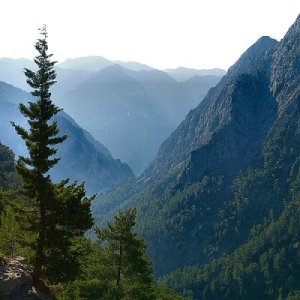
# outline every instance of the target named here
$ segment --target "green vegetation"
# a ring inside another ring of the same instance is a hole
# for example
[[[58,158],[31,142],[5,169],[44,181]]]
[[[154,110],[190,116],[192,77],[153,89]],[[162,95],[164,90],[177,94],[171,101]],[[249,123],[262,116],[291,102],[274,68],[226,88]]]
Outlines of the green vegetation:
[[[300,273],[299,255],[300,247],[300,229],[299,225],[300,215],[300,198],[299,196],[287,204],[279,218],[271,221],[264,225],[255,227],[249,240],[230,255],[225,256],[205,267],[190,267],[172,273],[164,277],[163,282],[184,294],[188,295],[192,294],[194,299],[277,299],[280,295],[285,299],[300,289],[299,283]]]
[[[148,253],[158,276],[165,276],[163,282],[176,290],[195,299],[271,299],[295,297],[300,289],[299,271],[300,267],[298,243],[299,236],[299,213],[297,213],[300,190],[300,139],[299,122],[300,118],[299,69],[297,62],[299,57],[299,17],[280,43],[266,37],[262,38],[245,52],[216,88],[209,93],[199,106],[190,112],[182,123],[161,146],[156,159],[144,173],[133,182],[114,187],[98,195],[95,211],[103,220],[102,209],[110,219],[116,210],[136,207],[138,212],[136,231],[150,243]]]
[[[106,265],[110,265],[111,271],[113,275],[118,296],[118,300],[125,296],[130,299],[134,298],[147,299],[153,299],[153,277],[150,262],[145,253],[146,247],[145,241],[132,231],[135,224],[136,210],[131,209],[115,217],[115,224],[108,224],[108,228],[100,229],[101,228],[96,229],[98,239],[104,243],[103,249],[107,254],[107,261]]]
[[[155,284],[151,263],[146,254],[146,242],[134,232],[136,213],[134,209],[121,213],[115,217],[115,222],[108,224],[108,228],[97,228],[98,242],[92,242],[83,235],[94,225],[90,207],[93,197],[86,197],[84,185],[71,184],[68,179],[54,184],[47,172],[59,161],[54,146],[64,141],[66,136],[58,137],[59,129],[57,123],[52,119],[60,110],[51,102],[49,89],[55,82],[54,62],[50,61],[51,55],[46,54],[48,49],[46,28],[42,27],[41,32],[42,38],[37,41],[36,45],[39,55],[34,59],[39,69],[35,72],[26,69],[27,83],[35,89],[32,93],[35,100],[27,105],[20,104],[20,110],[24,116],[28,118],[29,131],[13,123],[17,132],[24,140],[28,149],[29,157],[20,157],[16,165],[13,151],[0,143],[0,257],[8,259],[20,256],[24,257],[26,262],[34,266],[32,276],[36,287],[45,287],[43,280],[57,299],[137,299],[184,299],[164,286]]]
[[[73,253],[73,239],[77,236],[81,236],[93,225],[90,209],[90,199],[85,197],[85,191],[83,186],[70,185],[66,187],[68,179],[58,184],[54,184],[47,173],[59,160],[55,155],[58,151],[53,146],[63,142],[67,136],[58,137],[59,130],[56,122],[50,120],[61,110],[52,103],[49,89],[55,82],[56,74],[53,68],[55,62],[51,61],[52,54],[48,54],[47,32],[45,26],[40,30],[41,38],[36,42],[35,47],[38,53],[34,60],[38,68],[36,72],[25,68],[28,85],[33,89],[32,96],[36,97],[36,101],[29,102],[28,106],[20,103],[19,108],[22,114],[28,118],[29,131],[13,123],[17,132],[25,142],[29,153],[29,157],[20,157],[17,164],[17,170],[24,182],[23,191],[30,201],[30,212],[23,210],[23,217],[30,218],[30,226],[26,228],[32,235],[30,246],[34,254],[32,261],[34,268],[32,274],[34,282],[38,282],[41,276],[45,275],[54,282],[62,280],[69,280],[71,276],[75,274],[76,257]]]
[[[162,300],[185,299],[170,290],[163,284],[157,284],[154,280],[151,264],[145,252],[146,248],[145,241],[135,233],[133,227],[135,225],[136,211],[133,209],[115,215],[115,221],[111,223],[105,228],[96,228],[98,240],[95,244],[86,238],[79,239],[77,245],[78,249],[81,254],[80,258],[81,264],[81,272],[77,278],[71,283],[56,286],[56,294],[59,299],[90,299],[94,300],[103,299],[137,299],[160,299]]]

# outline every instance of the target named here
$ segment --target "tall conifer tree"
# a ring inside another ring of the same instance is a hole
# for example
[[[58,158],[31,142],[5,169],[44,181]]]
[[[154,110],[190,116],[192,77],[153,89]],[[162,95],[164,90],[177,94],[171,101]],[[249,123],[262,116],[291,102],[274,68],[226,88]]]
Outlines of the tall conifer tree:
[[[58,152],[54,146],[64,141],[67,136],[57,136],[59,131],[57,122],[52,118],[61,110],[51,102],[50,87],[55,84],[56,74],[53,68],[56,61],[51,60],[52,54],[48,54],[47,30],[45,24],[40,30],[41,37],[37,40],[35,47],[38,53],[34,60],[37,66],[37,71],[25,69],[28,84],[33,90],[31,94],[35,97],[35,101],[29,102],[27,106],[23,104],[19,105],[20,112],[28,119],[29,131],[13,123],[17,132],[25,142],[29,152],[29,157],[20,156],[17,165],[17,169],[24,182],[24,192],[32,201],[36,210],[36,220],[32,220],[31,231],[36,235],[32,247],[35,252],[33,278],[37,283],[41,275],[52,273],[55,282],[54,272],[58,273],[58,269],[65,262],[71,263],[72,259],[68,255],[72,237],[79,236],[92,226],[92,219],[90,211],[90,198],[84,198],[85,194],[83,185],[79,186],[74,185],[64,188],[68,180],[56,185],[52,183],[48,172],[60,159],[54,156]],[[64,270],[60,271],[59,280],[68,275]],[[64,257],[61,252],[66,252]]]

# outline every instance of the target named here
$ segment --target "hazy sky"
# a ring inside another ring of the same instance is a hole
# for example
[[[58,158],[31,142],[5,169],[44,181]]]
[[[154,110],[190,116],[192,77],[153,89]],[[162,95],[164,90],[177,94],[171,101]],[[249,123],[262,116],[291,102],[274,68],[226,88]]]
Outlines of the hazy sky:
[[[113,60],[132,60],[141,62],[160,69],[182,66],[198,68],[207,68],[218,67],[226,69],[235,62],[241,53],[245,50],[262,35],[267,35],[280,40],[300,12],[300,0],[102,0],[47,0],[1,0],[0,36],[1,40],[0,57],[31,58],[35,55],[33,45],[37,35],[37,28],[45,23],[48,27],[50,49],[58,61],[79,56],[100,55]]]

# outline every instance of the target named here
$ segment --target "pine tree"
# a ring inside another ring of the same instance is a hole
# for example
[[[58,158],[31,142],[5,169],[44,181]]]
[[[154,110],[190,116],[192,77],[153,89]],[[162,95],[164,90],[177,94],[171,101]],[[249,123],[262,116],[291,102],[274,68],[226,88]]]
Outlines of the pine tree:
[[[33,205],[31,212],[35,209],[36,218],[31,220],[29,229],[35,237],[32,247],[35,254],[33,262],[34,270],[32,274],[34,281],[38,282],[41,276],[47,274],[52,270],[52,276],[58,269],[57,260],[61,263],[67,261],[71,262],[68,253],[72,245],[72,238],[81,235],[92,226],[92,219],[90,211],[90,198],[81,201],[85,194],[84,187],[73,185],[65,187],[68,181],[64,181],[59,184],[54,184],[47,173],[60,159],[54,156],[58,151],[54,146],[65,141],[66,136],[58,136],[59,130],[57,122],[52,119],[61,110],[51,102],[50,87],[55,84],[56,74],[53,68],[56,62],[51,60],[52,54],[48,54],[47,30],[45,24],[40,30],[41,38],[37,40],[35,47],[38,53],[34,60],[37,66],[37,72],[25,68],[28,85],[33,89],[34,100],[26,105],[20,103],[19,108],[21,112],[28,119],[29,131],[13,123],[17,132],[25,142],[29,153],[29,157],[20,156],[17,165],[17,171],[22,176],[24,184],[24,192]],[[58,249],[62,249],[68,252],[61,257],[56,255],[63,253]],[[68,272],[63,271],[65,276],[59,275],[59,279],[68,276]],[[69,214],[71,209],[74,215]],[[68,199],[66,202],[62,195]],[[84,217],[85,221],[81,222]]]
[[[0,188],[5,189],[10,188],[8,187],[13,186],[12,178],[15,172],[15,158],[14,154],[12,150],[6,146],[0,143]]]
[[[116,292],[114,296],[116,300],[125,297],[125,299],[153,299],[153,275],[150,261],[145,253],[146,249],[146,242],[133,231],[133,228],[135,224],[136,214],[136,209],[129,209],[128,211],[119,213],[119,215],[115,216],[115,220],[114,224],[108,223],[108,228],[97,228],[96,231],[99,241],[104,242],[105,248],[107,251],[110,266],[113,270]]]

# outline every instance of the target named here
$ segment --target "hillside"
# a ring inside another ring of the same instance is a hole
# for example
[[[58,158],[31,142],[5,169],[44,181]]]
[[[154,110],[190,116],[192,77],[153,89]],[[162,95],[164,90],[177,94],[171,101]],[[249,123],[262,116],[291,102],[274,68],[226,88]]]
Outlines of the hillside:
[[[85,181],[88,193],[94,193],[113,184],[121,181],[133,176],[131,169],[125,164],[118,160],[113,159],[108,150],[99,142],[94,139],[89,133],[78,126],[75,121],[64,112],[58,114],[57,119],[61,133],[69,136],[66,142],[59,146],[59,156],[62,158],[59,164],[53,169],[52,174],[55,180],[59,180],[68,177],[72,180],[77,180],[79,183]],[[23,142],[16,133],[10,123],[11,120],[26,127],[26,122],[19,112],[17,103],[20,101],[28,102],[32,97],[27,93],[3,82],[0,82],[0,105],[1,117],[0,122],[1,126],[0,141],[12,148],[17,155],[25,154],[27,150]]]
[[[282,41],[278,42],[268,37],[262,37],[246,51],[216,87],[212,89],[201,103],[187,115],[185,119],[161,146],[157,156],[148,169],[137,179],[100,194],[94,205],[94,215],[100,221],[104,217],[101,212],[108,214],[125,207],[136,206],[139,210],[139,219],[137,230],[145,237],[149,244],[149,253],[154,262],[157,275],[162,275],[186,266],[202,266],[233,252],[248,240],[253,226],[261,224],[271,216],[277,220],[283,212],[286,202],[291,201],[299,190],[299,183],[296,179],[299,175],[300,150],[299,146],[300,94],[299,44],[300,24],[299,16]],[[192,295],[202,292],[201,286],[193,285]],[[236,292],[228,295],[228,299],[240,299]],[[259,299],[265,299],[261,293]],[[182,291],[187,286],[180,286]]]
[[[299,256],[300,252],[300,231],[297,222],[300,218],[300,197],[294,199],[286,206],[278,219],[271,219],[264,225],[258,226],[253,230],[249,240],[230,255],[224,257],[205,267],[188,267],[182,270],[178,270],[164,277],[163,282],[185,295],[193,295],[193,299],[235,299],[238,297],[244,299],[275,299],[280,296],[286,299],[290,295],[291,299],[296,299],[300,292],[299,288],[300,268]],[[291,296],[295,294],[295,298]]]

